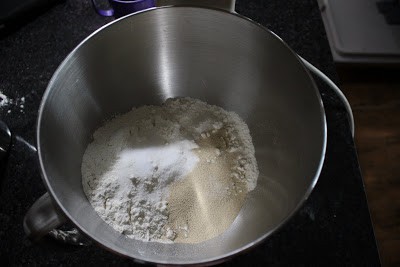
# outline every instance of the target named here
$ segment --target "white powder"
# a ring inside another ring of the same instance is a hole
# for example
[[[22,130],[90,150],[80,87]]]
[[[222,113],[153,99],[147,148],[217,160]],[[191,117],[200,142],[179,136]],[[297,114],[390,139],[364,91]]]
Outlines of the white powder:
[[[146,106],[135,109],[106,123],[93,134],[94,139],[85,152],[82,164],[82,182],[84,190],[91,204],[99,215],[116,230],[129,237],[148,241],[169,242],[173,241],[194,243],[203,241],[222,233],[233,221],[243,204],[247,192],[253,190],[256,185],[258,173],[257,166],[254,156],[254,150],[248,128],[238,115],[194,99],[186,98],[168,99],[162,106]],[[204,211],[213,216],[215,220],[210,222]]]
[[[9,103],[8,97],[0,91],[0,108],[8,105]]]
[[[23,97],[15,99],[10,98],[4,94],[0,91],[0,109],[6,107],[13,105],[18,108],[21,113],[24,111],[25,105],[25,97]],[[11,113],[11,109],[8,109],[7,113]]]

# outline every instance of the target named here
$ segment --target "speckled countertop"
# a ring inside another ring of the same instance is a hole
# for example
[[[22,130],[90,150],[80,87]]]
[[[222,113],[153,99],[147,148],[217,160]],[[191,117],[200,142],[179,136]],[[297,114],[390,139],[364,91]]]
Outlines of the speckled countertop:
[[[328,125],[328,145],[325,163],[319,180],[314,191],[304,206],[284,227],[261,245],[252,250],[229,261],[224,265],[245,266],[264,266],[268,264],[272,266],[380,266],[379,259],[356,153],[349,129],[344,107],[331,90],[322,83],[317,82],[325,105]],[[70,0],[55,7],[11,35],[0,41],[0,91],[18,102],[0,109],[0,116],[10,127],[12,131],[30,143],[34,143],[37,112],[43,92],[54,71],[68,53],[89,34],[111,20],[98,16],[93,10],[88,0]],[[15,141],[5,169],[1,171],[0,188],[0,266],[43,265],[77,265],[81,266],[124,265],[135,265],[129,260],[120,258],[94,245],[87,247],[77,247],[60,244],[48,238],[37,244],[33,244],[25,237],[22,226],[23,216],[36,199],[46,192],[40,177],[36,156],[21,142]],[[266,26],[283,38],[294,50],[319,68],[337,82],[337,77],[317,4],[315,0],[247,0],[238,0],[236,9],[240,13]],[[23,96],[26,100],[21,107]]]

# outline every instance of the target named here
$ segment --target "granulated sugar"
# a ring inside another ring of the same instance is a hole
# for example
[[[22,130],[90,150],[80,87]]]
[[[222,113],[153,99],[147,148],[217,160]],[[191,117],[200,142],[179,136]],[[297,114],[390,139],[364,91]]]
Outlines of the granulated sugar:
[[[82,164],[83,188],[91,204],[101,217],[116,230],[130,237],[147,241],[197,243],[214,237],[226,230],[237,216],[245,200],[247,193],[255,188],[258,174],[254,151],[249,131],[246,125],[236,114],[194,99],[186,98],[168,99],[162,106],[146,106],[135,109],[125,115],[119,116],[108,122],[95,132],[93,141],[88,147],[84,155]]]

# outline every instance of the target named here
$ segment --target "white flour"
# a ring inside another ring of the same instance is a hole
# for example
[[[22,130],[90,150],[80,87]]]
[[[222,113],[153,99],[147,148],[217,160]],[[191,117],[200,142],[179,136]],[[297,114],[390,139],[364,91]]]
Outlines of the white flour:
[[[0,91],[0,108],[8,105],[9,103],[8,97]]]
[[[253,147],[247,126],[236,114],[194,99],[186,98],[168,99],[162,106],[145,106],[135,109],[128,113],[117,117],[106,123],[93,134],[94,139],[85,152],[82,164],[82,182],[84,190],[90,202],[100,217],[118,231],[129,237],[147,241],[168,242],[174,241],[196,243],[212,238],[227,229],[237,215],[244,201],[247,192],[253,190],[256,185],[258,173]],[[204,210],[216,217],[213,222],[205,222]]]
[[[7,113],[11,113],[11,108],[10,110],[11,105],[15,106],[21,113],[24,111],[25,103],[25,97],[23,97],[15,99],[10,98],[4,94],[0,91],[0,109],[7,107],[9,107],[9,110],[8,108]]]

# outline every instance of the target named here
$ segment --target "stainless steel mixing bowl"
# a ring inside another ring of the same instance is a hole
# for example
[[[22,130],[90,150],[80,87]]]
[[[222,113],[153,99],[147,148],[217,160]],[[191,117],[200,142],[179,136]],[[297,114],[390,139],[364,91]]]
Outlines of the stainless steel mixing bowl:
[[[317,89],[311,77],[294,52],[275,35],[261,26],[239,15],[222,10],[194,7],[164,7],[145,11],[118,20],[102,28],[83,41],[62,63],[49,83],[40,107],[37,134],[38,153],[43,178],[55,207],[51,205],[50,198],[43,197],[29,212],[25,221],[25,229],[32,237],[39,236],[62,222],[60,213],[64,215],[83,232],[98,243],[115,253],[148,262],[174,264],[213,263],[227,258],[264,240],[292,216],[309,195],[317,181],[323,162],[326,143],[326,123],[322,103]],[[132,107],[148,104],[159,104],[168,98],[178,96],[193,97],[238,113],[249,126],[255,147],[260,173],[256,189],[250,193],[239,215],[227,231],[214,239],[198,244],[164,244],[139,241],[127,238],[115,231],[98,216],[86,198],[81,185],[81,159],[93,132],[105,118],[117,113],[128,112]]]

